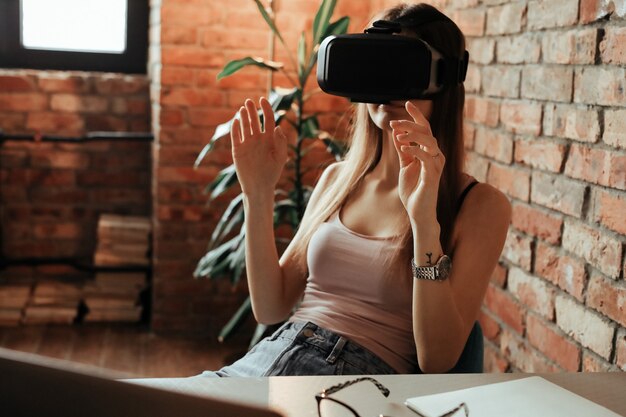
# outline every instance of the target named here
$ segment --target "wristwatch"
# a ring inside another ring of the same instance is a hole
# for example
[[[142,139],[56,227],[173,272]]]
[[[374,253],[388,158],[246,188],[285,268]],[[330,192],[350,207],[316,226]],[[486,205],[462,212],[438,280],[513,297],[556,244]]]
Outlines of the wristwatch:
[[[422,279],[438,281],[442,281],[448,278],[451,268],[451,259],[446,255],[442,255],[437,261],[434,266],[417,266],[413,257],[411,260],[411,265],[414,279]]]

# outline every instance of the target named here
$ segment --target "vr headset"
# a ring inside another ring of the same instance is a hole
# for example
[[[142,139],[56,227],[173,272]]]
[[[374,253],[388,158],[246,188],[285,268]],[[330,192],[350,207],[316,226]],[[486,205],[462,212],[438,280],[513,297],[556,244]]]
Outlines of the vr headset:
[[[461,84],[465,80],[469,58],[469,54],[466,50],[462,57],[446,57],[423,40],[413,37],[397,35],[404,27],[415,27],[421,23],[413,20],[401,21],[392,21],[378,20],[373,23],[373,27],[366,29],[364,34],[353,34],[330,36],[324,39],[320,46],[318,53],[317,80],[322,90],[329,94],[347,97],[353,102],[378,103],[387,103],[392,100],[431,99],[447,87]]]

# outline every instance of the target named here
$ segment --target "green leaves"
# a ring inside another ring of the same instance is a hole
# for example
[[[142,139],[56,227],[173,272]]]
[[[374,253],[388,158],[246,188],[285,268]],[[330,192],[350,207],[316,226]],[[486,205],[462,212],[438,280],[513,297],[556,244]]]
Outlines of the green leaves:
[[[240,59],[231,61],[225,65],[221,72],[217,76],[217,81],[225,77],[233,74],[243,68],[247,66],[255,66],[266,69],[276,71],[283,67],[283,63],[263,59],[258,57],[247,57]]]
[[[329,25],[330,19],[334,11],[336,3],[336,0],[323,0],[318,10],[313,23],[313,44],[316,45],[320,43],[323,36],[326,32]]]
[[[262,16],[267,23],[271,29],[277,36],[286,48],[285,42],[282,36],[276,27],[274,22],[265,9],[265,8],[259,0],[254,0]]]

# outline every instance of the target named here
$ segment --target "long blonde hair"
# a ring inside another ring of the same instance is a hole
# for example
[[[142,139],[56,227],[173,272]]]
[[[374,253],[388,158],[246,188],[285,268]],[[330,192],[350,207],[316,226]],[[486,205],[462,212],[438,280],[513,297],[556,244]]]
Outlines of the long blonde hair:
[[[344,204],[352,192],[357,189],[366,175],[379,163],[382,153],[382,130],[376,126],[369,116],[366,104],[360,103],[355,106],[353,122],[347,144],[349,149],[332,180],[315,205],[308,210],[299,227],[300,238],[294,244],[293,253],[302,269],[306,272],[306,256],[310,239],[320,224],[324,222]],[[430,119],[431,129],[446,160],[438,194],[437,217],[441,227],[441,244],[445,252],[450,254],[452,230],[457,213],[456,201],[459,191],[464,157],[463,134],[463,111],[465,92],[462,84],[448,89],[433,99],[433,109]],[[432,6],[425,4],[400,4],[383,12],[378,18],[389,20],[402,19],[416,19],[428,22],[416,27],[408,27],[408,32],[422,39],[446,56],[460,57],[465,49],[465,39],[459,28],[450,20],[441,20],[442,13]],[[408,214],[404,212],[397,220],[395,229],[404,231],[390,242],[396,249],[392,256],[386,259],[385,263],[391,268],[399,268],[406,271],[413,251],[413,241]]]

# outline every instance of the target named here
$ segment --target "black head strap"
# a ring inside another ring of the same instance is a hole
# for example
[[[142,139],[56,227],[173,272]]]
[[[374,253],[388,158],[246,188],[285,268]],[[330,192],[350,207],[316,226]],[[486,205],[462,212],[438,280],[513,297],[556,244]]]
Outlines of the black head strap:
[[[413,18],[409,19],[400,18],[393,20],[378,20],[374,22],[372,27],[365,29],[364,33],[373,34],[390,34],[399,33],[405,28],[418,27],[427,24],[439,21],[453,21],[443,14],[438,14],[434,16],[425,16],[420,19]],[[461,58],[446,57],[442,60],[438,68],[438,78],[439,84],[458,84],[465,81],[469,60],[469,52],[466,50]]]

